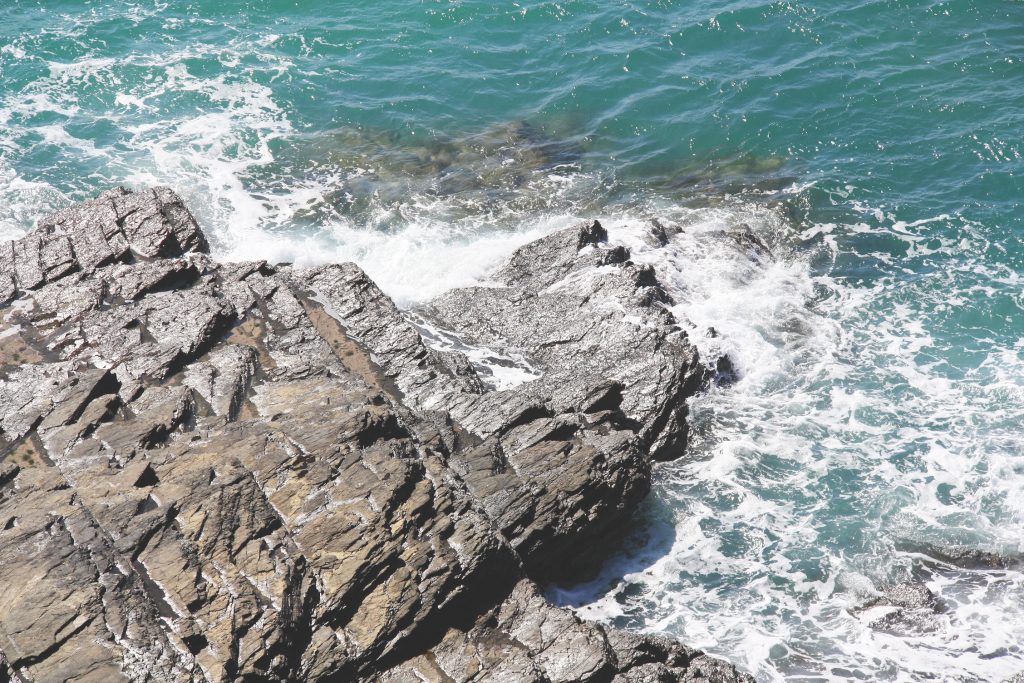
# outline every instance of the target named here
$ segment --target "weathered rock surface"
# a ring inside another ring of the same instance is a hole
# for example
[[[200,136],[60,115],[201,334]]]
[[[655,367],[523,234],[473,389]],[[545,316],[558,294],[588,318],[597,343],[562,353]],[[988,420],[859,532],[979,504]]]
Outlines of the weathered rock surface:
[[[662,303],[667,299],[653,272],[630,262],[626,250],[607,248],[599,224],[570,228],[522,248],[495,276],[495,286],[452,291],[408,318],[352,263],[303,271],[264,263],[216,264],[199,227],[171,190],[115,191],[42,220],[32,233],[0,249],[0,681],[485,681],[747,681],[731,667],[667,639],[609,630],[546,602],[534,582],[594,571],[607,543],[649,488],[651,459],[677,457],[686,445],[685,400],[707,380],[707,371]],[[486,364],[436,342],[440,332],[450,341],[530,364],[531,380],[494,389]]]
[[[925,584],[914,581],[902,581],[883,587],[879,595],[853,612],[868,615],[868,623],[874,629],[885,632],[910,636],[933,632],[941,628],[946,606]]]

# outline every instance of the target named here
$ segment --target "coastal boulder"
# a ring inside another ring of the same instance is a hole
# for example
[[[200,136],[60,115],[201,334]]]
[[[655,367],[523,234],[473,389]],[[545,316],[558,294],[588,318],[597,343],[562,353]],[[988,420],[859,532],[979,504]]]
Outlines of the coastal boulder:
[[[747,680],[730,667],[668,640],[605,629],[545,601],[536,582],[583,575],[598,566],[609,536],[621,530],[650,485],[651,456],[678,457],[685,444],[685,398],[703,383],[703,365],[660,302],[666,300],[653,272],[631,263],[624,251],[606,247],[599,225],[572,228],[520,250],[496,276],[499,288],[456,290],[417,312],[404,313],[352,263],[302,270],[260,262],[220,264],[208,256],[206,239],[179,198],[168,190],[118,190],[47,217],[29,234],[0,248],[0,419],[0,680],[51,681]],[[474,347],[529,364],[524,381],[494,388],[478,355],[439,345],[430,335],[440,329]]]

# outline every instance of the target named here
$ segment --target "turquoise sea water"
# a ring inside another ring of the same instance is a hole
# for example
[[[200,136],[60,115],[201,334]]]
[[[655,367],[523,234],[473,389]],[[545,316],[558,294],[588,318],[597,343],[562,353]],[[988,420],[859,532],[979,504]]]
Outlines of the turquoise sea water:
[[[1009,0],[772,2],[411,2],[4,0],[0,4],[0,238],[18,235],[43,213],[116,185],[169,184],[187,199],[221,257],[298,261],[356,260],[405,307],[482,276],[517,245],[578,218],[600,217],[639,259],[654,262],[699,346],[732,354],[741,381],[694,401],[695,442],[690,460],[664,465],[629,546],[589,585],[552,589],[551,596],[609,623],[670,633],[732,659],[762,680],[1001,680],[1024,668],[1024,577],[1017,567],[1024,530],[1024,159],[1024,3]],[[944,609],[908,625],[872,601],[887,584],[921,581],[939,597]],[[644,251],[634,228],[656,216],[688,226],[666,254]],[[775,260],[753,259],[718,239],[718,229],[747,222],[771,245]],[[975,562],[947,561],[973,551]]]

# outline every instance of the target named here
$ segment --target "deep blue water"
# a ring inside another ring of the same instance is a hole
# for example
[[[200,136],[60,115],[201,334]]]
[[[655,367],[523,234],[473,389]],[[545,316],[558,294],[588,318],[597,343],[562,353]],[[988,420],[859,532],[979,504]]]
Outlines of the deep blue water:
[[[632,243],[632,228],[656,215],[689,225],[668,254],[635,253],[654,262],[696,338],[710,325],[722,336],[698,344],[731,353],[742,375],[739,384],[695,401],[693,458],[664,466],[630,547],[592,584],[551,593],[588,615],[635,628],[662,630],[732,659],[764,680],[1000,680],[1024,668],[1024,579],[1016,569],[963,569],[935,560],[954,547],[1019,558],[1024,519],[1024,215],[1021,210],[1024,110],[1024,3],[1006,0],[774,2],[412,2],[5,0],[0,5],[0,237],[18,235],[43,213],[117,185],[168,184],[187,199],[221,257],[298,261],[357,260],[403,305],[412,306],[447,287],[475,281],[518,244],[582,216],[602,218],[619,241]],[[886,584],[923,580],[947,608],[917,630],[882,628],[867,604]],[[746,221],[771,244],[777,260],[757,263],[715,241],[715,229]]]

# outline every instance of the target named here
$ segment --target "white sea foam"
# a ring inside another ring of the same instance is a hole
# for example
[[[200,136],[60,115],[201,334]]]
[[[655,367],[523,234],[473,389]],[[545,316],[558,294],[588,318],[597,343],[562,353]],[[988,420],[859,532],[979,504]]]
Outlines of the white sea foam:
[[[681,214],[678,219],[688,227],[666,249],[653,251],[636,235],[635,222],[608,223],[612,238],[631,246],[636,260],[652,262],[673,294],[677,316],[692,322],[693,338],[705,352],[728,351],[741,373],[738,383],[693,400],[694,460],[666,465],[659,470],[656,495],[673,509],[673,529],[652,544],[614,560],[597,582],[551,595],[578,608],[584,616],[668,632],[736,661],[763,680],[1001,680],[1024,668],[1019,642],[1024,635],[1024,575],[1014,570],[958,569],[900,548],[908,544],[961,545],[1019,555],[1024,519],[1019,428],[1024,422],[1024,363],[1019,349],[992,343],[984,361],[963,372],[937,359],[950,354],[932,332],[931,305],[972,306],[978,299],[952,297],[954,274],[937,272],[934,280],[881,278],[868,287],[812,270],[805,248],[792,250],[793,240],[815,239],[836,258],[838,226],[819,226],[797,235],[766,209],[738,207]],[[886,584],[913,577],[925,583],[947,607],[928,632],[911,635],[888,633],[871,625],[879,616],[858,610]],[[873,222],[852,227],[897,237],[913,248],[925,226],[938,222],[961,236],[941,241],[977,277],[978,227],[949,216],[903,223],[885,212],[866,209]],[[742,219],[776,247],[777,260],[744,255],[719,231]],[[999,274],[984,289],[1004,293]],[[719,331],[716,339],[701,333],[709,326]],[[928,256],[909,248],[908,259]]]
[[[270,144],[292,133],[291,123],[259,76],[263,73],[279,74],[291,67],[289,60],[241,42],[224,45],[195,44],[171,53],[132,54],[120,59],[87,55],[70,62],[49,61],[47,73],[18,92],[9,91],[0,102],[0,170],[5,185],[0,186],[0,199],[8,205],[0,215],[0,230],[12,235],[29,228],[36,217],[67,203],[68,194],[84,197],[100,188],[121,184],[131,186],[166,184],[175,187],[186,199],[223,253],[229,253],[231,244],[265,228],[289,207],[295,196],[257,199],[244,186],[245,173],[273,160]],[[19,169],[19,157],[32,152],[81,167],[80,173],[63,173],[69,186],[58,188],[33,180]],[[198,74],[189,71],[188,63],[211,59],[222,60],[249,58],[250,64],[242,74]],[[73,133],[73,124],[113,126],[119,133],[115,148],[102,147]],[[186,94],[198,103],[201,114],[189,107],[169,107],[166,102]],[[151,8],[126,8],[126,17],[136,22],[149,17]],[[96,94],[110,98],[110,106],[97,106]],[[25,197],[23,186],[32,186],[36,191]],[[64,30],[70,40],[79,29]]]
[[[43,182],[25,180],[6,164],[0,154],[0,201],[5,202],[0,214],[0,240],[8,240],[21,237],[25,232],[39,217],[67,201],[63,195],[47,183]]]

